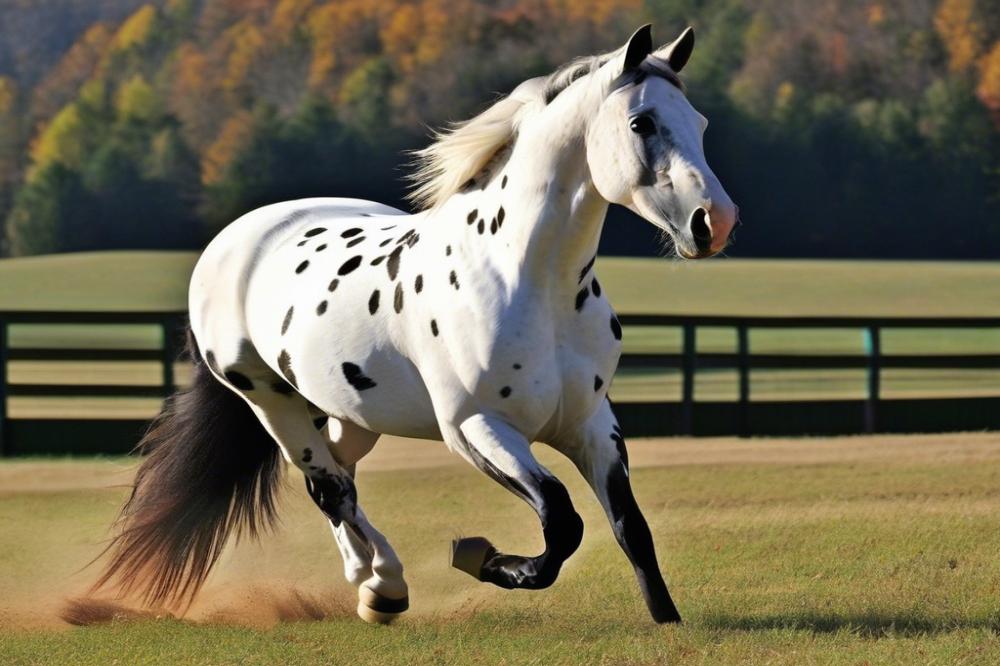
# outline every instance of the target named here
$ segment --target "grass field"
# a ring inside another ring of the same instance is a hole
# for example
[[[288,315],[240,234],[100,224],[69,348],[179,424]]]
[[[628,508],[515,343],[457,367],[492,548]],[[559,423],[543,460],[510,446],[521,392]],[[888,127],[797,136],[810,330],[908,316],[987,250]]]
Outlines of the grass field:
[[[618,312],[774,315],[1000,315],[1000,263],[732,260],[685,262],[663,259],[600,258],[597,272]],[[176,310],[185,308],[187,279],[196,257],[185,252],[112,252],[37,257],[0,261],[0,309]],[[751,390],[755,400],[802,398],[861,398],[866,388],[863,370],[795,371],[754,371]],[[131,326],[11,326],[12,346],[155,348],[161,343],[157,327]],[[1000,370],[886,370],[883,376],[883,397],[997,395],[1000,391]],[[23,383],[156,383],[160,376],[156,363],[67,363],[11,362],[10,380]],[[1000,353],[1000,330],[909,330],[883,332],[884,353]],[[149,417],[159,402],[150,399],[108,400],[84,398],[12,398],[9,411],[14,418],[60,415],[67,417]],[[752,330],[749,344],[755,352],[859,354],[864,348],[860,330],[783,330]],[[619,373],[612,388],[612,398],[625,401],[679,400],[680,374],[673,369],[652,368]],[[625,351],[677,351],[680,347],[679,329],[642,327],[626,330]],[[735,371],[699,371],[695,398],[702,400],[733,400],[738,393]],[[707,328],[699,330],[698,346],[701,351],[734,351],[736,342],[733,329]]]
[[[55,619],[61,601],[85,588],[95,571],[77,571],[97,554],[124,492],[131,462],[120,459],[82,461],[25,460],[0,462],[0,664],[106,664],[171,663],[236,664],[294,663],[397,664],[452,663],[567,664],[994,664],[1000,662],[1000,524],[1000,439],[990,434],[826,440],[635,440],[630,442],[635,492],[651,524],[661,562],[686,623],[679,627],[657,627],[648,620],[628,565],[613,540],[599,507],[568,464],[544,448],[538,454],[568,485],[586,525],[584,542],[554,587],[540,592],[506,591],[486,586],[446,566],[448,544],[454,536],[483,534],[508,551],[535,552],[541,544],[536,519],[524,505],[436,445],[387,438],[361,466],[359,479],[361,504],[401,554],[411,588],[412,610],[392,628],[367,626],[353,616],[354,592],[343,582],[334,541],[296,479],[291,479],[281,501],[283,526],[259,544],[230,548],[188,618],[126,621],[86,628],[69,628]]]

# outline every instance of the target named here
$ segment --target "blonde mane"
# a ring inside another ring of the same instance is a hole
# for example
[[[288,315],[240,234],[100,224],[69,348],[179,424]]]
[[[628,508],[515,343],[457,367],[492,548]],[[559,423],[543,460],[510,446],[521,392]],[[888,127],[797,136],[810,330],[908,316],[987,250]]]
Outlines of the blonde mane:
[[[478,175],[500,150],[515,140],[519,123],[530,109],[546,105],[578,79],[594,72],[619,53],[620,49],[610,53],[576,59],[547,76],[525,81],[508,96],[501,98],[477,116],[432,134],[433,142],[425,148],[413,152],[414,173],[408,178],[413,188],[408,198],[419,209],[432,209],[441,205]]]

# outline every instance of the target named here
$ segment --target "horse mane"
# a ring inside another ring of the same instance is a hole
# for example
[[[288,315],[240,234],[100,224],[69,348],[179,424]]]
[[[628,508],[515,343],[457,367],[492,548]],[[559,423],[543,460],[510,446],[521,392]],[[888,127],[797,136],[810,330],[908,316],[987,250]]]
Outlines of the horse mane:
[[[428,147],[412,152],[414,172],[407,178],[413,186],[408,198],[419,209],[432,209],[441,205],[484,169],[498,152],[516,138],[519,123],[530,109],[546,105],[579,78],[594,73],[623,49],[619,49],[609,53],[578,58],[562,66],[549,75],[525,81],[507,96],[502,97],[477,116],[432,133],[433,141]]]

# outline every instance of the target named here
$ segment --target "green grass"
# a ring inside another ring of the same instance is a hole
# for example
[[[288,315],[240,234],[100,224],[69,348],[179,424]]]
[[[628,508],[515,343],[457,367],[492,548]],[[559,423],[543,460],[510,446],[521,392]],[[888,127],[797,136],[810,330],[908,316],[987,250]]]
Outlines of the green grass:
[[[941,316],[1000,315],[1000,262],[946,262],[731,260],[686,262],[664,259],[600,258],[597,273],[617,311],[685,314]],[[107,252],[36,257],[0,261],[0,309],[176,310],[185,308],[187,280],[197,255],[183,252]],[[63,326],[13,325],[10,332],[13,347],[80,347],[148,349],[161,345],[161,333],[157,326]],[[865,393],[864,371],[847,370],[786,371],[770,370],[753,373],[753,399],[786,399],[790,395],[819,398],[857,398]],[[1000,393],[1000,372],[971,370],[930,371],[886,371],[883,387],[885,397],[992,395]],[[11,362],[10,375],[15,382],[47,383],[55,376],[68,383],[157,383],[159,376],[155,364],[80,364]],[[1000,329],[883,331],[883,351],[889,354],[1000,353]],[[865,351],[861,330],[827,330],[768,329],[751,331],[750,350],[761,353],[805,353],[860,354]],[[96,399],[12,398],[9,407],[15,418],[53,414],[80,416],[149,416],[156,410],[156,400],[109,401]],[[611,395],[618,400],[676,400],[681,392],[677,371],[654,368],[618,373]],[[679,352],[680,332],[677,328],[633,327],[625,331],[625,352]],[[737,380],[734,372],[701,371],[696,382],[698,400],[731,400],[737,395]],[[735,331],[722,327],[700,328],[697,343],[700,351],[735,352]]]
[[[1000,262],[942,262],[713,259],[696,263],[672,260],[602,257],[598,263],[598,275],[618,312],[708,314],[783,315],[961,316],[1000,315],[1000,301],[995,297],[1000,283]],[[187,280],[197,256],[189,252],[139,252],[131,251],[52,255],[0,261],[0,310],[33,309],[182,310],[186,305]]]
[[[1000,443],[986,436],[738,442],[732,440],[633,442],[633,483],[657,541],[659,557],[686,623],[679,627],[657,627],[649,621],[632,575],[591,495],[564,461],[543,449],[542,459],[567,483],[587,526],[584,542],[554,587],[540,592],[502,591],[446,567],[447,544],[455,535],[485,535],[510,552],[536,551],[539,545],[537,519],[517,500],[463,464],[360,472],[360,502],[401,554],[411,588],[412,610],[394,627],[369,627],[353,617],[354,592],[341,581],[339,558],[319,515],[296,483],[282,501],[283,528],[258,546],[244,544],[227,552],[189,620],[133,621],[67,631],[26,613],[45,614],[94,575],[73,573],[96,553],[124,491],[95,489],[93,481],[116,482],[118,462],[2,462],[0,489],[0,659],[1,663],[170,663],[251,664],[288,663],[413,664],[435,663],[618,664],[992,664],[1000,661],[1000,559],[996,517],[1000,511]],[[322,621],[260,622],[273,599],[294,589],[314,597],[329,613]],[[68,477],[85,487],[56,483]]]

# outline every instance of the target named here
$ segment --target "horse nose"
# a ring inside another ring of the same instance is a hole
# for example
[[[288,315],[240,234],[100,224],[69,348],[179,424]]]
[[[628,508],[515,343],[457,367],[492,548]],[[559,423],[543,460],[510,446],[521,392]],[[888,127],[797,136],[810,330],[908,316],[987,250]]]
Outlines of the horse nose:
[[[712,248],[712,228],[709,219],[709,213],[704,207],[698,206],[692,213],[689,224],[690,231],[699,254],[702,255],[708,254]]]

